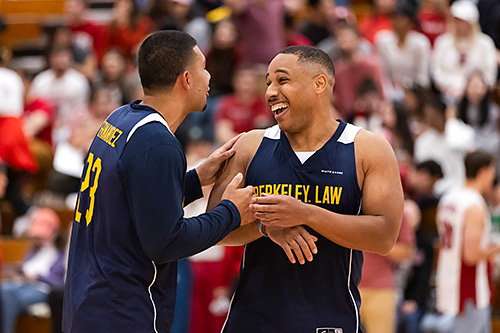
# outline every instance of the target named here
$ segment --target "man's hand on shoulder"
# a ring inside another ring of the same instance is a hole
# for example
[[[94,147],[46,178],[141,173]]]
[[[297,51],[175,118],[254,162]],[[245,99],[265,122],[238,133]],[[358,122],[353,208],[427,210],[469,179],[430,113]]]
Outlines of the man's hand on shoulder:
[[[241,133],[227,142],[215,151],[200,165],[196,169],[201,185],[204,186],[213,184],[217,179],[227,160],[233,156],[235,152],[233,146],[244,133]]]

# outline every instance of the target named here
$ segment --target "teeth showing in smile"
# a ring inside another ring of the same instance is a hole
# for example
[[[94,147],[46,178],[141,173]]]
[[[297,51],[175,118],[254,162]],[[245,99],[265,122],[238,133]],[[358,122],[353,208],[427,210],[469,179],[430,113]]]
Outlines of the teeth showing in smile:
[[[271,111],[277,115],[278,114],[287,109],[289,107],[284,103],[280,103],[271,106]]]

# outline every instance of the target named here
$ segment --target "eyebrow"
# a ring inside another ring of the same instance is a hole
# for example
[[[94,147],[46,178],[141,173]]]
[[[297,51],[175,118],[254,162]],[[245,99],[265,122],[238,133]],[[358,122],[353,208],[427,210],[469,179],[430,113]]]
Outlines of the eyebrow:
[[[291,74],[287,71],[282,69],[278,69],[274,72],[277,73],[283,73],[289,75]],[[269,75],[269,73],[266,74],[266,79],[268,79]]]

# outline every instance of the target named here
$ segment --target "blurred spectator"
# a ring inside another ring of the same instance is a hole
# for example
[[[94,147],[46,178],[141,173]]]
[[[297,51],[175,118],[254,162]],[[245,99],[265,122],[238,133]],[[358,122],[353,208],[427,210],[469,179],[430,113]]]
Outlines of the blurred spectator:
[[[214,119],[222,96],[232,93],[233,91],[232,83],[235,70],[241,59],[241,54],[237,45],[237,31],[233,22],[229,19],[225,18],[217,22],[214,27],[214,32],[212,35],[212,42],[206,56],[206,69],[211,74],[210,89],[210,95],[207,99],[207,108],[202,112],[192,113],[188,115],[175,134],[182,142],[188,140],[198,140],[203,139],[207,141],[214,142],[215,138],[215,130]]]
[[[456,0],[451,7],[451,12],[453,16],[452,27],[451,31],[441,35],[437,38],[434,47],[431,64],[431,71],[432,77],[438,88],[445,96],[448,100],[455,101],[462,97],[467,82],[467,78],[472,71],[477,70],[483,73],[485,81],[490,88],[495,85],[497,74],[496,50],[492,39],[481,31],[478,23],[479,17],[479,13],[476,6],[472,2],[465,0]]]
[[[487,267],[488,261],[500,252],[500,244],[491,244],[491,219],[484,197],[491,190],[495,176],[495,166],[493,157],[483,151],[475,151],[466,155],[465,159],[466,179],[464,186],[451,190],[440,200],[437,217],[439,232],[440,244],[436,278],[437,308],[441,313],[453,319],[453,332],[460,333],[489,332],[491,328],[490,315],[490,291],[488,271]]]
[[[28,210],[29,206],[24,194],[24,187],[31,174],[37,171],[37,164],[29,145],[28,141],[24,133],[22,119],[17,117],[6,117],[0,116],[0,158],[8,167],[8,184],[5,197],[12,205],[15,216],[20,216],[25,214]]]
[[[430,278],[434,271],[434,246],[438,236],[437,231],[436,216],[439,197],[434,195],[434,187],[436,182],[444,176],[440,166],[434,160],[429,160],[417,164],[410,172],[406,186],[407,190],[407,196],[411,198],[419,206],[421,218],[416,233],[416,251],[413,256],[405,287],[398,321],[399,329],[406,333],[418,333],[421,321],[425,313],[431,310],[431,295]]]
[[[422,0],[420,3],[420,8],[419,8],[417,16],[419,30],[426,36],[427,36],[432,46],[433,46],[435,41],[437,37],[447,31],[447,21],[449,9],[449,5],[447,0]]]
[[[241,54],[236,46],[237,40],[237,32],[236,27],[231,20],[225,19],[215,24],[212,39],[211,46],[206,55],[206,68],[211,75],[210,88],[210,96],[212,97],[220,95],[224,95],[232,92],[232,79],[234,75],[234,70],[239,63],[241,58]]]
[[[374,81],[370,78],[365,78],[360,83],[357,90],[353,108],[347,115],[347,121],[355,125],[374,132],[377,133],[382,133],[382,117],[381,110],[384,102]]]
[[[23,262],[19,270],[18,275],[13,277],[10,281],[2,281],[2,327],[4,333],[14,333],[15,324],[18,315],[22,312],[27,310],[29,306],[43,302],[47,302],[47,295],[52,287],[59,287],[64,284],[65,266],[65,259],[64,242],[58,239],[60,224],[59,218],[55,212],[48,208],[39,208],[34,212],[33,217],[28,230],[28,236],[33,242],[32,248],[28,253]]]
[[[227,141],[239,133],[246,132],[256,128],[264,128],[271,123],[271,113],[263,97],[257,93],[257,74],[254,68],[250,67],[241,67],[236,70],[233,79],[233,84],[234,94],[222,98],[216,114],[215,126],[217,140],[222,143]]]
[[[10,57],[10,52],[5,48],[0,46],[0,96],[2,103],[0,106],[0,116],[21,117],[23,108],[23,98],[24,86],[21,77],[14,71],[7,67]]]
[[[67,141],[59,143],[56,148],[53,165],[54,170],[49,179],[48,189],[49,193],[55,195],[55,199],[63,199],[70,194],[78,192],[82,172],[84,163],[84,158],[91,144],[94,137],[100,126],[111,112],[118,106],[113,99],[111,92],[107,87],[96,87],[92,92],[90,105],[88,109],[82,111],[74,117],[73,121],[69,124],[70,134]]]
[[[472,128],[451,116],[447,116],[447,111],[451,110],[437,97],[432,96],[424,101],[424,122],[428,128],[415,139],[415,154],[414,158],[417,163],[429,160],[433,160],[439,163],[443,170],[444,178],[437,182],[434,190],[436,195],[440,195],[453,186],[461,184],[465,178],[465,173],[464,166],[461,162],[467,151],[473,148],[474,133]]]
[[[234,291],[236,284],[241,260],[243,252],[243,247],[231,247],[215,246],[190,258],[191,265],[193,272],[192,306],[190,332],[196,332],[217,333],[221,331],[229,310],[230,298]]]
[[[410,163],[413,159],[414,147],[414,139],[410,129],[410,124],[408,115],[402,104],[397,102],[387,101],[382,104],[381,115],[384,136],[388,141],[395,152],[398,161]]]
[[[386,77],[390,80],[391,88],[388,94],[392,99],[401,99],[404,93],[403,90],[405,84],[417,84],[423,87],[429,87],[430,83],[429,68],[430,54],[431,50],[429,40],[422,34],[412,30],[414,22],[414,14],[411,8],[401,6],[391,13],[391,22],[392,30],[385,30],[378,33],[375,38],[375,43]]]
[[[335,14],[333,18],[330,18],[329,23],[330,35],[328,38],[324,39],[316,46],[327,53],[331,57],[334,62],[341,60],[343,55],[339,49],[336,36],[337,34],[337,30],[346,26],[357,27],[357,21],[353,11],[345,7],[336,6],[335,9]],[[358,51],[361,56],[366,56],[372,54],[373,45],[369,41],[362,37],[358,37]]]
[[[477,2],[479,13],[479,23],[482,31],[493,39],[494,42],[497,49],[500,49],[500,2],[493,0],[482,0]]]
[[[302,45],[306,45],[311,46],[313,45],[310,39],[300,32],[298,31],[296,22],[295,21],[295,17],[289,13],[285,13],[285,34],[286,46]]]
[[[414,227],[414,222],[408,214],[404,214],[401,229],[397,240],[394,246],[389,253],[385,256],[367,252],[363,253],[364,260],[362,276],[359,288],[362,299],[360,314],[362,323],[366,333],[391,333],[395,332],[397,296],[397,287],[395,279],[395,265],[399,263],[403,263],[411,258],[415,240]]]
[[[397,0],[374,0],[372,6],[370,15],[365,17],[361,19],[359,25],[360,35],[371,43],[374,44],[376,34],[380,31],[385,30],[391,30],[390,14],[396,9],[397,4]]]
[[[311,41],[313,45],[317,45],[323,40],[330,36],[329,21],[334,15],[335,7],[335,0],[307,0],[307,9],[308,13],[307,18],[300,30],[301,34],[302,34]]]
[[[82,42],[77,39],[75,34],[66,26],[57,26],[52,33],[50,42],[49,43],[49,49],[52,49],[56,47],[67,47],[72,50],[73,62],[73,67],[86,76],[90,80],[95,76],[97,69],[97,60],[93,50],[93,46],[91,44]]]
[[[341,59],[335,64],[336,70],[336,81],[333,96],[333,102],[338,111],[341,118],[346,119],[347,115],[355,109],[355,102],[358,91],[362,82],[369,79],[375,84],[378,94],[382,99],[384,98],[383,81],[382,72],[378,60],[374,57],[360,54],[359,49],[359,37],[356,28],[348,25],[342,25],[337,30],[336,35],[338,48],[341,54]]]
[[[38,166],[38,170],[29,183],[30,187],[29,191],[32,197],[46,189],[48,177],[52,169],[53,152],[52,138],[52,134],[55,118],[55,111],[53,105],[50,100],[41,97],[37,97],[30,94],[31,88],[31,80],[26,73],[22,76],[25,89],[24,96],[24,110],[23,119],[24,131]]]
[[[142,14],[138,7],[137,3],[133,0],[115,0],[112,12],[112,20],[106,27],[106,40],[107,50],[115,48],[124,55],[127,60],[131,59],[137,47],[142,41],[152,30],[152,21],[147,17]]]
[[[54,133],[55,145],[59,141],[64,140],[67,135],[67,124],[73,118],[75,113],[87,106],[89,93],[89,84],[85,76],[72,68],[72,52],[70,48],[66,46],[57,46],[49,51],[49,60],[50,68],[36,75],[32,82],[31,93],[33,97],[41,97],[49,100],[56,106],[56,110]]]
[[[500,157],[499,111],[498,105],[492,99],[487,85],[481,72],[475,71],[469,75],[462,100],[458,103],[457,110],[457,118],[461,120],[466,124],[470,125],[474,129],[475,135],[475,147],[480,148],[492,154],[496,158]]]
[[[86,14],[88,13],[87,2],[86,0],[65,0],[65,17],[67,26],[73,33],[73,38],[76,45],[80,45],[88,50],[89,45],[93,47],[94,52],[99,62],[107,48],[105,31],[103,27],[86,19]]]
[[[181,30],[193,36],[197,42],[199,48],[205,53],[208,48],[210,43],[211,29],[208,23],[204,17],[195,15],[194,10],[194,5],[193,0],[159,0],[165,4],[166,4],[167,14],[163,19],[159,26],[161,30]]]
[[[238,41],[241,48],[242,63],[251,63],[267,65],[276,54],[284,48],[285,44],[284,28],[285,6],[282,0],[224,0],[224,4],[230,8],[232,12],[232,17],[238,29]]]
[[[101,70],[94,81],[94,85],[107,87],[111,92],[114,104],[120,105],[127,104],[133,101],[133,89],[128,81],[126,62],[122,54],[113,49],[106,52],[102,59],[101,66]]]
[[[408,85],[404,84],[404,92],[402,102],[404,108],[409,117],[410,127],[411,132],[414,138],[418,137],[425,129],[424,119],[423,112],[423,105],[425,100],[428,93],[427,90],[415,84]]]

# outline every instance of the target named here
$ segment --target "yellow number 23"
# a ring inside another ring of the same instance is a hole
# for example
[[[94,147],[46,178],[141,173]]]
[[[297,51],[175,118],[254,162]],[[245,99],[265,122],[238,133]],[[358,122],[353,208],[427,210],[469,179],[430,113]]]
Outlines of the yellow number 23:
[[[101,160],[98,156],[94,162],[94,154],[90,152],[88,156],[86,173],[80,189],[80,196],[78,200],[76,208],[75,217],[76,222],[80,223],[82,213],[79,211],[80,199],[84,191],[88,189],[90,185],[91,172],[94,176],[93,179],[93,183],[91,187],[90,186],[89,197],[90,201],[86,213],[85,218],[87,227],[89,225],[92,219],[94,209],[95,201],[95,195],[98,185],[98,181],[102,168],[101,164]]]

